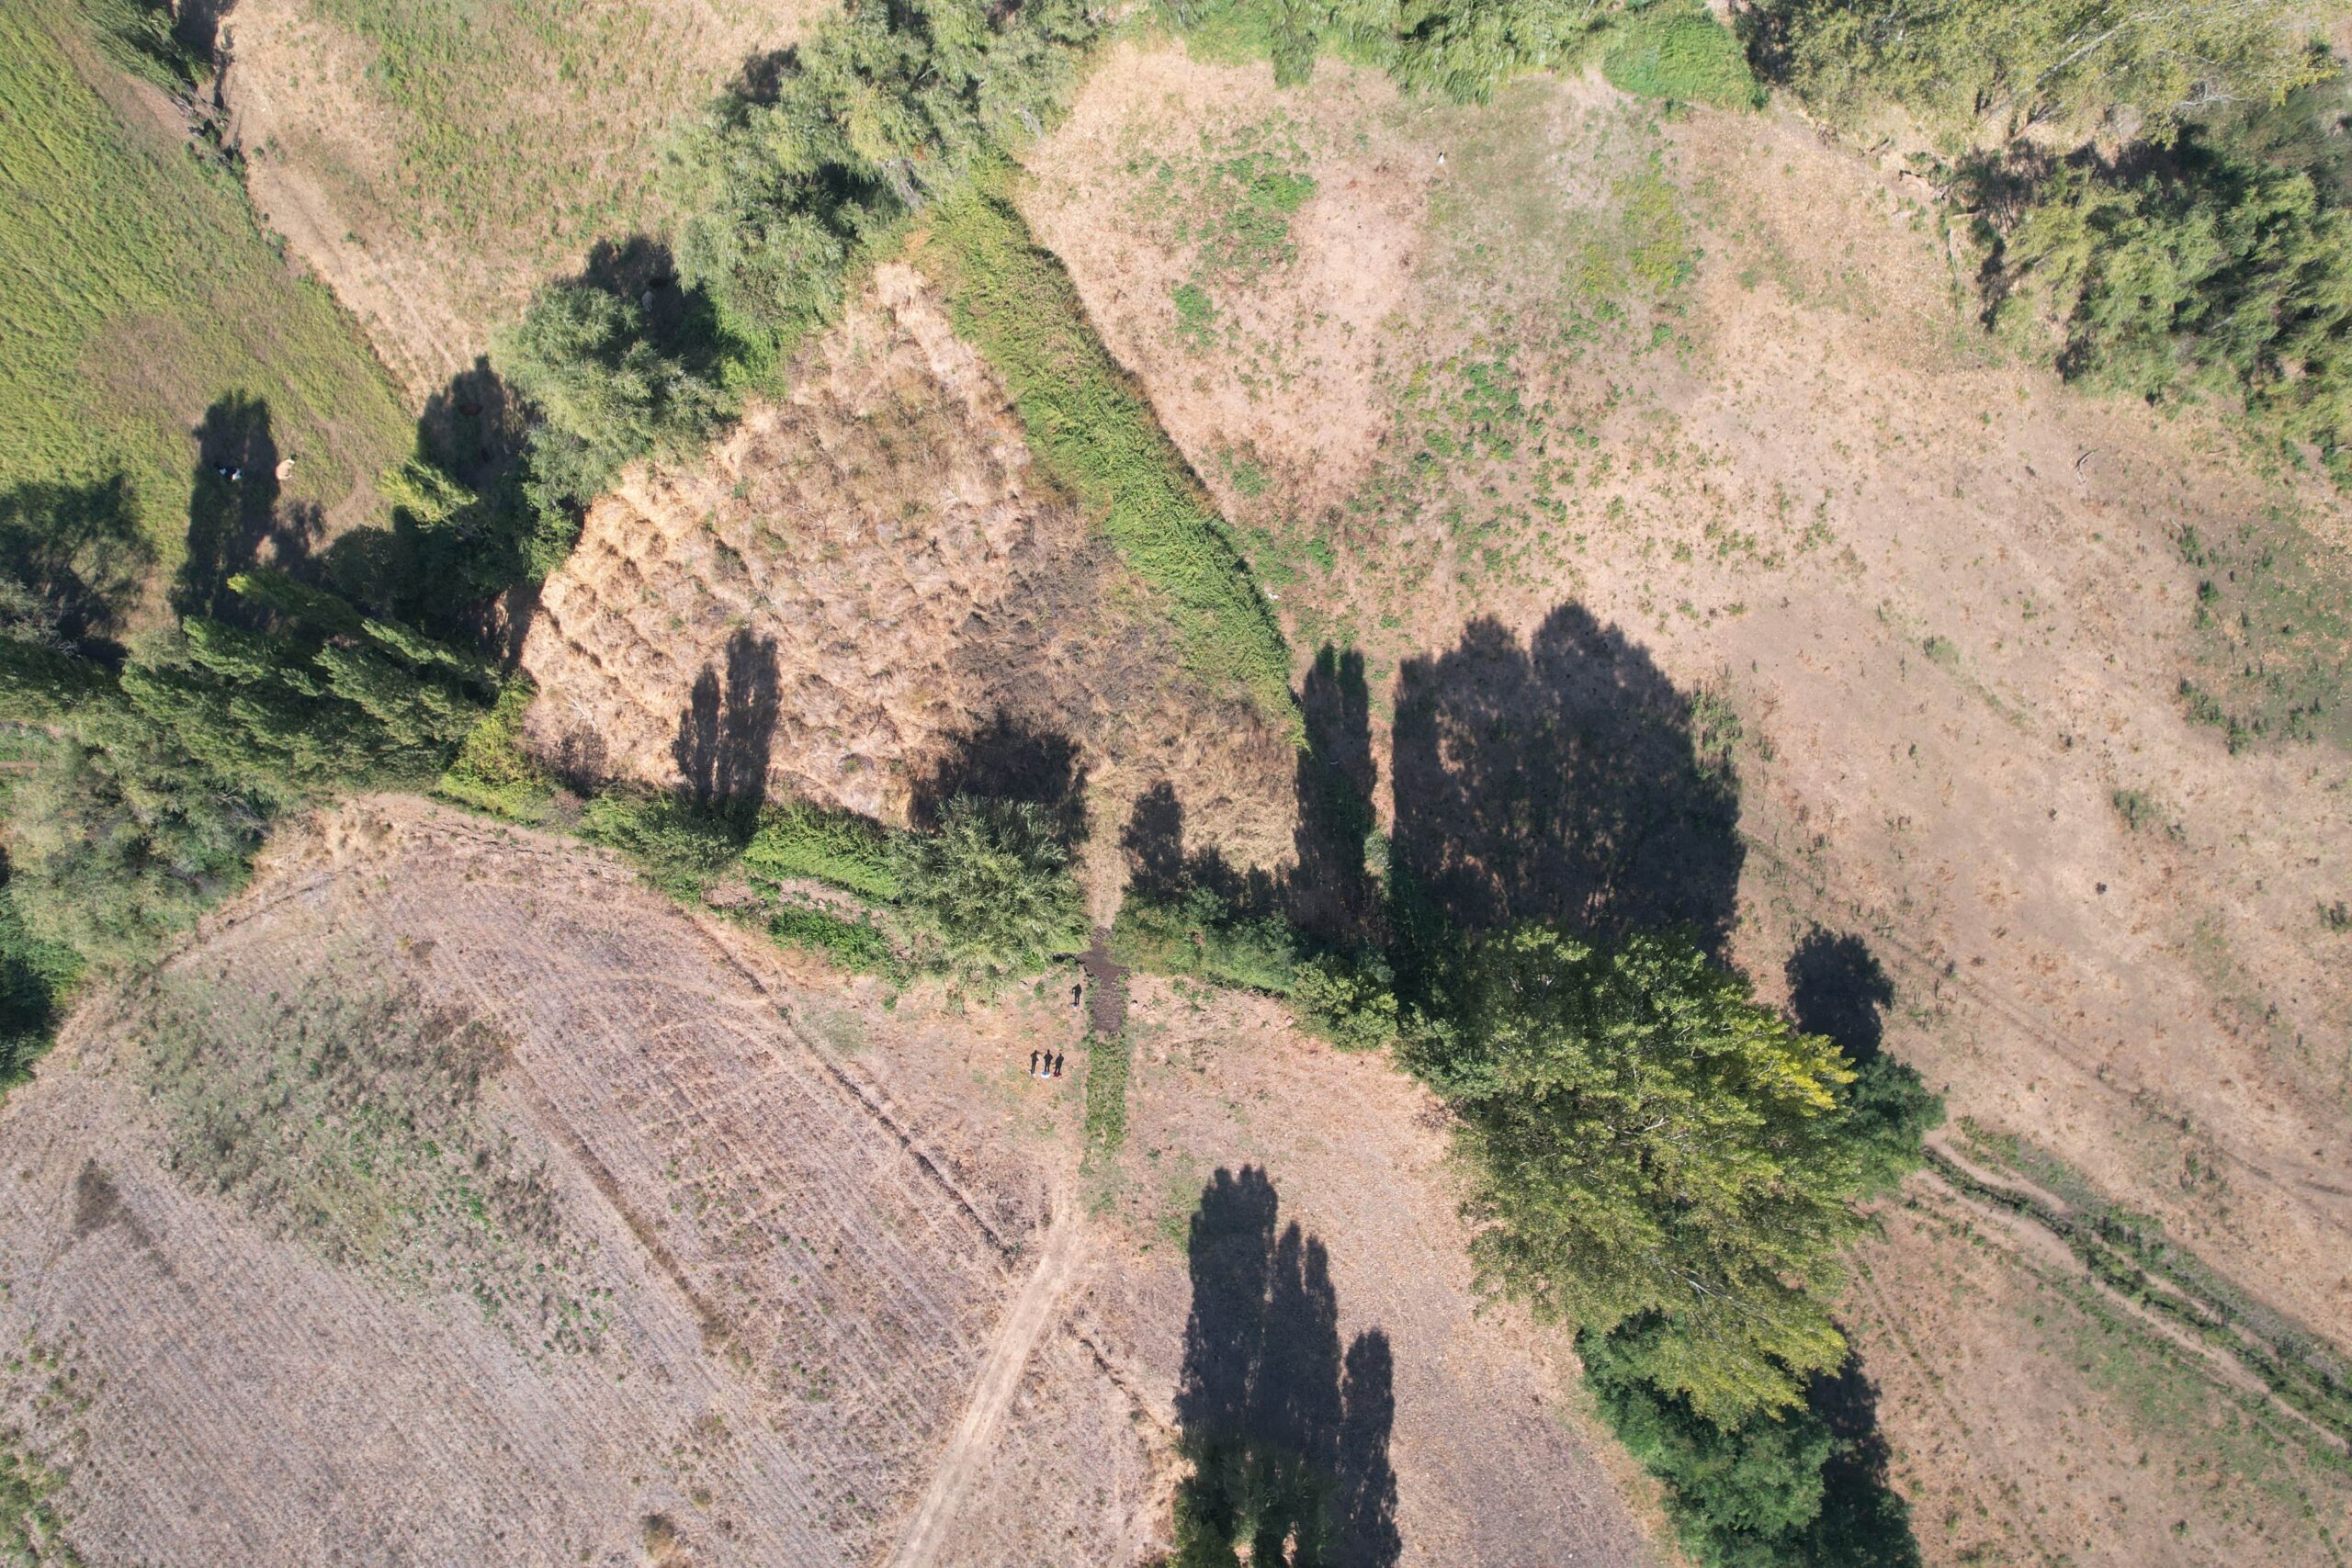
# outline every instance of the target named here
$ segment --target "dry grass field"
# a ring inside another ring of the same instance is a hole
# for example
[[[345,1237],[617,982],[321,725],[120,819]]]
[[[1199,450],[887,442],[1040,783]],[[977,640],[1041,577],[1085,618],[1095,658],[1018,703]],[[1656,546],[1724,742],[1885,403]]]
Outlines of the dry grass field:
[[[542,693],[526,726],[535,746],[569,773],[683,785],[681,738],[698,679],[719,678],[723,700],[761,715],[741,743],[764,788],[899,822],[956,770],[1058,769],[1088,802],[1100,871],[1116,878],[1115,835],[1136,796],[1170,776],[1181,782],[1199,838],[1247,861],[1272,860],[1289,846],[1293,791],[1287,739],[1249,706],[1213,695],[1182,671],[1180,649],[1143,587],[1034,466],[1001,380],[954,331],[919,274],[896,263],[882,269],[872,294],[811,351],[788,403],[756,406],[708,456],[681,468],[637,468],[590,512],[579,547],[546,585],[522,649],[522,665]]]
[[[2345,1450],[2170,1319],[2103,1286],[2056,1235],[1968,1190],[1964,1162],[2010,1150],[2003,1177],[2159,1232],[2268,1324],[2352,1345],[2352,736],[2337,705],[2288,739],[2284,715],[2344,689],[2348,532],[2341,496],[2210,409],[2167,413],[2086,395],[2004,355],[1976,328],[1969,257],[1923,184],[1773,112],[1663,111],[1588,79],[1516,82],[1476,108],[1400,99],[1385,80],[1325,61],[1303,88],[1133,40],[1105,50],[1065,126],[1029,152],[1015,199],[1239,538],[1299,660],[1353,655],[1384,852],[1474,923],[1611,897],[1695,926],[1800,1022],[1917,1066],[1954,1118],[1862,1248],[1842,1308],[1928,1563],[2340,1564],[2352,1492]],[[1385,1061],[1331,1051],[1264,998],[1135,977],[1124,1144],[1085,1161],[1083,1023],[1058,973],[989,1003],[842,973],[658,896],[598,851],[382,795],[289,828],[254,883],[147,983],[95,995],[0,1116],[0,1468],[87,1562],[1142,1564],[1168,1544],[1177,1429],[1273,1368],[1301,1450],[1329,1457],[1351,1562],[1675,1562],[1647,1482],[1587,1414],[1566,1339],[1473,1294],[1437,1101]],[[1095,918],[1116,910],[1138,801],[1175,802],[1187,848],[1272,871],[1295,857],[1298,752],[1262,713],[1203,688],[1156,597],[1033,458],[1001,378],[956,331],[918,240],[706,455],[627,472],[516,625],[530,746],[567,779],[804,798],[903,824],[956,787],[1071,794]],[[814,13],[793,0],[636,0],[604,7],[243,0],[228,17],[226,88],[256,200],[422,404],[543,281],[667,219],[651,175],[667,127]],[[1065,1080],[1023,1070],[1036,1048],[1069,1053]]]
[[[1300,1310],[1271,1320],[1338,1364],[1343,1331],[1372,1518],[1396,1534],[1404,1563],[1513,1562],[1540,1541],[1553,1561],[1640,1562],[1648,1549],[1561,1389],[1561,1348],[1498,1314],[1476,1315],[1422,1094],[1379,1063],[1331,1059],[1266,1009],[1145,988],[1133,1201],[1097,1220],[1075,1199],[1077,1075],[1046,1085],[1021,1066],[1039,1042],[1076,1048],[1076,1018],[1054,985],[977,1015],[805,969],[658,897],[599,855],[391,796],[358,800],[281,840],[266,874],[149,986],[85,1010],[40,1077],[6,1104],[0,1263],[13,1440],[57,1481],[45,1504],[85,1562],[1099,1564],[1141,1561],[1163,1528],[1187,1326],[1215,1283],[1185,1268],[1185,1217],[1238,1182],[1287,1228]],[[1360,1136],[1334,1147],[1325,1117],[1336,1096]]]
[[[2059,1152],[2103,1193],[2159,1219],[2213,1269],[2341,1343],[2352,1331],[2352,1054],[2346,939],[2322,916],[2352,880],[2352,763],[2329,741],[2235,748],[2182,688],[2219,693],[2256,665],[2342,671],[2331,626],[2245,590],[2245,632],[2200,613],[2200,539],[2259,546],[2316,584],[2343,583],[2342,504],[2317,479],[2252,459],[2221,421],[2090,398],[1998,357],[1966,318],[1967,284],[1918,184],[1825,143],[1794,119],[1694,113],[1672,119],[1590,82],[1520,85],[1480,111],[1400,102],[1385,83],[1326,64],[1307,88],[1132,48],[1110,57],[1063,131],[1035,158],[1025,209],[1069,267],[1106,337],[1247,536],[1302,652],[1327,639],[1366,655],[1380,810],[1398,857],[1498,888],[1510,913],[1545,907],[1529,823],[1464,819],[1463,801],[1541,799],[1539,777],[1584,768],[1578,736],[1625,731],[1663,692],[1695,695],[1702,740],[1727,747],[1740,787],[1737,836],[1679,846],[1708,878],[1673,889],[1682,915],[1730,930],[1730,952],[1769,993],[1780,991],[1809,931],[1856,940],[1886,985],[1885,1044],[1942,1090],[1953,1113]],[[2053,1528],[2046,1560],[2208,1561],[2192,1527],[2151,1543]],[[1942,1319],[1954,1350],[2025,1376],[2036,1353],[1997,1313]],[[1991,1496],[2047,1459],[2023,1439],[1980,1453],[1958,1491]],[[1898,1292],[1861,1301],[1866,1346],[1894,1331],[1915,1300]],[[2252,644],[2271,614],[2287,642]]]
[[[789,46],[816,8],[801,0],[633,0],[587,8],[548,0],[472,6],[438,0],[241,0],[223,21],[222,44],[232,63],[221,84],[256,204],[298,255],[361,318],[395,376],[418,404],[467,367],[544,280],[579,271],[598,242],[659,233],[669,213],[656,178],[665,138],[754,57]]]

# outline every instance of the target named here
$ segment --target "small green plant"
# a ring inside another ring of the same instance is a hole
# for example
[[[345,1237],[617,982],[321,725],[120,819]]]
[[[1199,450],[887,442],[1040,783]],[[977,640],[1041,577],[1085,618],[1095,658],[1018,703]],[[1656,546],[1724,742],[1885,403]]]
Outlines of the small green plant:
[[[1931,661],[1948,668],[1955,668],[1959,660],[1959,652],[1956,645],[1941,635],[1931,635],[1924,638],[1921,646],[1923,654]]]
[[[1209,346],[1215,337],[1216,308],[1208,294],[1194,281],[1189,280],[1173,288],[1170,297],[1178,318],[1178,335],[1189,345],[1199,349]]]
[[[2128,829],[2135,833],[2156,818],[2155,807],[2148,795],[2143,791],[2118,788],[2110,795],[2111,805],[2123,820]]]
[[[2332,932],[2340,933],[2352,930],[2352,904],[2342,898],[2332,903],[2321,902],[2317,907],[2319,919],[2323,928]]]

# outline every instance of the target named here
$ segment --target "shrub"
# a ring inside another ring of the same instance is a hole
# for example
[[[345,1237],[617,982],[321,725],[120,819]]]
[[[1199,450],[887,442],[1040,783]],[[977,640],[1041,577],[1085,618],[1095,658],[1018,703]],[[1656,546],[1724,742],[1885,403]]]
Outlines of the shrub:
[[[907,905],[938,941],[951,973],[985,988],[1040,970],[1049,960],[1085,945],[1084,909],[1063,847],[1055,837],[1046,811],[1033,803],[959,795],[946,803],[936,832],[902,840],[897,872]]]
[[[435,785],[435,792],[447,799],[510,820],[534,825],[544,824],[554,814],[555,782],[520,744],[520,722],[537,694],[528,679],[517,676],[509,682],[490,712],[476,724],[464,739],[456,757]]]
[[[1761,106],[1765,96],[1747,63],[1742,45],[1702,5],[1677,0],[1659,0],[1627,13],[1611,30],[1600,62],[1603,76],[1621,90],[1645,97],[1704,104],[1724,108],[1752,108]]]
[[[582,813],[579,828],[583,837],[615,849],[630,858],[651,884],[676,897],[694,901],[736,858],[741,843],[726,818],[700,809],[680,795],[620,786],[608,790],[590,801]]]
[[[1302,1021],[1341,1049],[1355,1051],[1382,1049],[1394,1042],[1398,1034],[1398,1010],[1392,970],[1376,953],[1354,957],[1322,953],[1296,964],[1291,994]]]
[[[1157,973],[1190,976],[1219,984],[1281,996],[1290,996],[1298,977],[1296,948],[1290,926],[1277,915],[1238,911],[1214,888],[1197,886],[1170,895],[1131,889],[1113,924],[1111,951],[1123,962]]]
[[[2324,202],[2309,174],[2245,164],[2202,144],[2192,133],[2161,169],[2132,178],[2061,164],[2035,184],[2020,218],[1995,241],[1988,271],[1996,325],[2021,342],[2047,344],[2064,374],[2150,400],[2204,391],[2242,396],[2249,409],[2293,439],[2312,442],[2335,468],[2352,425],[2352,357],[2344,347],[2352,321],[2352,218]],[[1973,176],[1980,186],[1999,176],[1982,164]]]
[[[771,937],[778,942],[821,952],[853,972],[897,976],[904,967],[888,933],[870,919],[847,919],[828,911],[784,904],[772,910],[766,927]]]
[[[2312,8],[2301,0],[2249,0],[2228,6],[2144,6],[2120,0],[1971,0],[1924,7],[1901,0],[1762,0],[1753,21],[1760,54],[1819,110],[1850,116],[1881,98],[1897,100],[1955,146],[2003,141],[2025,127],[2053,122],[2086,128],[2119,118],[2141,122],[2160,136],[2214,103],[2270,101],[2326,72],[2313,50]]]
[[[904,892],[899,870],[899,851],[888,829],[852,813],[829,811],[800,803],[765,808],[741,858],[747,874],[774,882],[791,877],[814,878],[884,902],[896,902]]]

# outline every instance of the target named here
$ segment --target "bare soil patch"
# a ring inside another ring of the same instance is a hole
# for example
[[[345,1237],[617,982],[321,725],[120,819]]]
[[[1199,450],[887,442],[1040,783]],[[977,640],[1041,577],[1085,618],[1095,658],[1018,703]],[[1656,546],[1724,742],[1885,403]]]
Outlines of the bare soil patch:
[[[1389,721],[1408,696],[1467,725],[1494,694],[1429,687],[1456,653],[1542,643],[1564,614],[1687,694],[1705,688],[1738,772],[1738,894],[1730,951],[1769,987],[1811,923],[1860,935],[1896,978],[1889,1043],[1966,1113],[2061,1150],[2117,1198],[2157,1213],[2214,1262],[2341,1340],[2352,1335],[2346,1278],[2352,1006],[2342,940],[2317,915],[2352,875],[2351,765],[2324,746],[2229,754],[2217,732],[2192,723],[2177,689],[2195,666],[2196,570],[2177,545],[2184,524],[2221,536],[2276,508],[2321,519],[2342,506],[2309,479],[2257,470],[2218,423],[2100,400],[1989,356],[1964,316],[1966,288],[1917,189],[1784,120],[1695,113],[1671,122],[1591,83],[1521,85],[1486,110],[1396,107],[1326,63],[1309,92],[1278,96],[1258,73],[1195,67],[1169,52],[1098,74],[1073,125],[1038,158],[1033,204],[1091,301],[1146,299],[1176,263],[1168,245],[1107,220],[1134,183],[1123,148],[1159,131],[1173,81],[1208,139],[1252,117],[1292,116],[1307,146],[1383,145],[1427,192],[1422,232],[1393,243],[1427,258],[1383,331],[1379,389],[1395,418],[1373,470],[1343,505],[1276,468],[1255,493],[1218,458],[1232,434],[1210,410],[1248,395],[1263,337],[1185,356],[1103,305],[1105,333],[1274,574],[1296,641],[1332,639],[1364,651],[1384,819],[1419,809],[1396,779]],[[1266,320],[1320,305],[1305,274],[1273,268],[1259,280]],[[1442,776],[1525,746],[1464,750],[1442,722]],[[2136,828],[2116,801],[2130,791],[2164,804]],[[1305,399],[1288,411],[1306,427],[1324,412]]]
[[[1130,1205],[1106,1224],[1062,1201],[1078,1161],[1077,1094],[1022,1070],[1038,1043],[1075,1044],[1080,1020],[1049,983],[975,1011],[841,977],[658,898],[604,856],[391,796],[356,801],[282,840],[266,872],[144,991],[90,1008],[5,1113],[9,1178],[0,1185],[0,1331],[34,1352],[11,1365],[8,1417],[65,1483],[51,1501],[86,1560],[873,1562],[1104,1564],[1142,1561],[1159,1538],[1174,1479],[1170,1427],[1188,1387],[1187,1322],[1202,1311],[1179,1236],[1217,1168],[1261,1172],[1335,1311],[1323,1328],[1383,1344],[1380,1498],[1398,1563],[1643,1560],[1642,1536],[1559,1388],[1561,1346],[1473,1303],[1425,1097],[1380,1063],[1331,1057],[1253,1001],[1202,1012],[1178,992],[1145,986]],[[365,1090],[316,1117],[257,1087],[228,1141],[253,1161],[225,1188],[177,1125],[191,1087],[153,1075],[152,1003],[173,990],[218,999],[209,1028],[277,1027],[320,1061],[366,1065]],[[387,1269],[382,1255],[325,1245],[366,1220],[371,1197],[478,1179],[454,1219],[497,1228],[505,1168],[532,1187],[531,1255],[480,1250],[469,1279]],[[419,1047],[380,1057],[309,1003],[316,994],[387,996]],[[346,1139],[334,1188],[281,1134]],[[1358,1355],[1351,1389],[1369,1391],[1375,1370]]]

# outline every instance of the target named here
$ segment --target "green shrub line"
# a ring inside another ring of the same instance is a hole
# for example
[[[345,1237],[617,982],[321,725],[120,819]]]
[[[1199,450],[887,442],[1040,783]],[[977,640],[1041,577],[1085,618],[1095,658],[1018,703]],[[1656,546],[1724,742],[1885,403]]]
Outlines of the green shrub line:
[[[1212,499],[1160,426],[1143,392],[1103,348],[1061,263],[1036,244],[1006,194],[1010,171],[1001,167],[932,211],[919,261],[936,278],[954,309],[958,331],[976,344],[1010,388],[1033,453],[1049,476],[1092,513],[1124,559],[1167,604],[1193,671],[1211,686],[1238,690],[1299,740],[1305,737],[1291,688],[1290,657],[1283,634]]]
[[[1984,1179],[1945,1154],[1930,1148],[1928,1163],[1945,1182],[1972,1199],[2018,1215],[2059,1237],[2099,1282],[2226,1354],[2252,1372],[2280,1400],[2347,1445],[2352,1445],[2352,1379],[2343,1362],[2314,1335],[2252,1302],[2165,1238],[2160,1222],[2094,1198],[2064,1211],[2024,1190]],[[1996,1167],[2005,1163],[1997,1145],[1979,1134],[1968,1137],[1970,1150]]]

